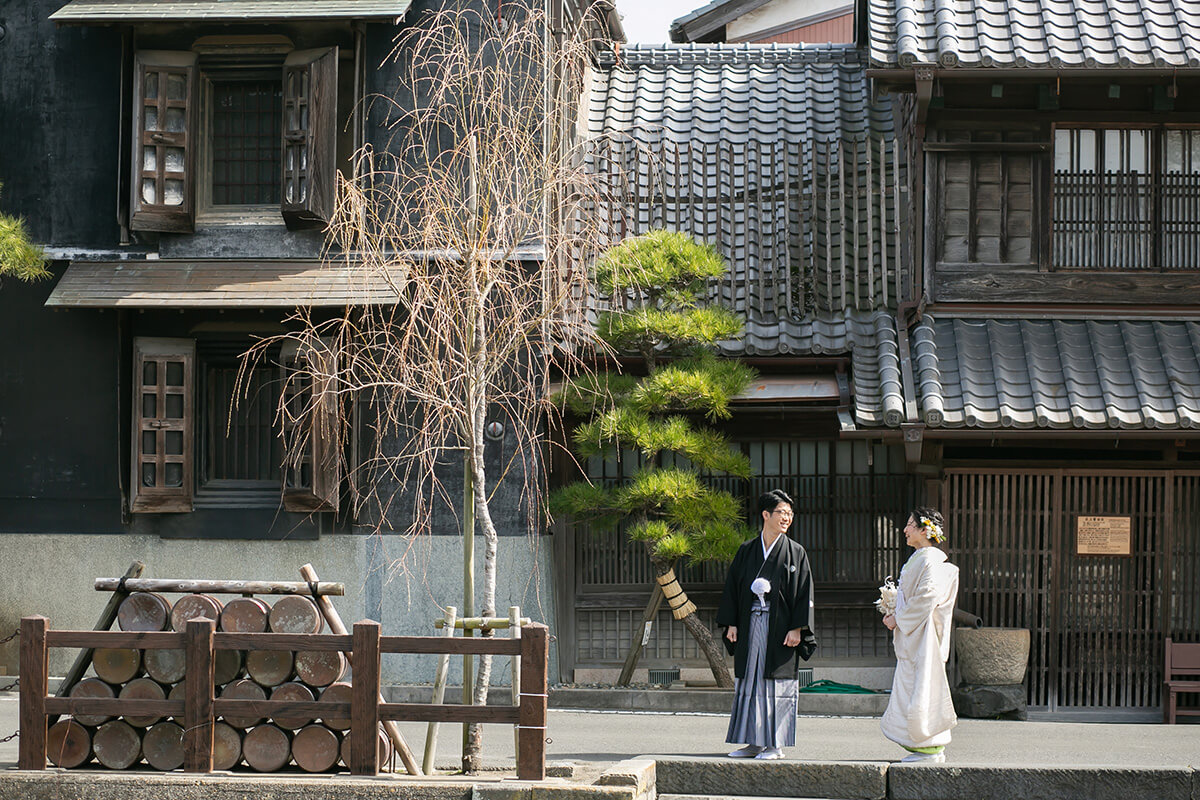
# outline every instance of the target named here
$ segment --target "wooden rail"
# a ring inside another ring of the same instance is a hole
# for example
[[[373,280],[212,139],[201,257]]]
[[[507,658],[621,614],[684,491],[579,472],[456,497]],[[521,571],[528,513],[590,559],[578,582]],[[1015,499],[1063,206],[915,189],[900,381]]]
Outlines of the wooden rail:
[[[524,625],[520,639],[462,639],[450,637],[383,637],[377,621],[356,622],[350,635],[327,634],[215,633],[213,619],[190,619],[184,632],[51,631],[44,616],[29,616],[21,620],[19,769],[46,769],[47,716],[71,714],[170,715],[184,719],[184,771],[202,773],[213,771],[213,731],[216,718],[226,715],[272,716],[294,714],[350,716],[350,772],[359,775],[378,775],[376,736],[381,722],[392,720],[516,724],[518,733],[517,778],[527,781],[545,778],[545,738],[547,707],[547,628],[539,624]],[[519,706],[470,706],[450,704],[385,703],[380,701],[380,657],[382,653],[481,654],[520,656]],[[216,699],[212,665],[217,650],[272,650],[345,651],[353,654],[352,697],[350,704],[306,701]],[[185,649],[187,662],[184,700],[48,697],[48,648],[53,647]]]

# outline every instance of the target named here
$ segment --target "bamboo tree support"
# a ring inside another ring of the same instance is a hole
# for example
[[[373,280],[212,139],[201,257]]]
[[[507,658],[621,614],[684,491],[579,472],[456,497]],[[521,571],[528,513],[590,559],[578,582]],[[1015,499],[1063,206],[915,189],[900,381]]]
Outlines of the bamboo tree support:
[[[425,774],[432,774],[435,767],[435,758],[439,723],[431,721],[428,725],[422,765]],[[440,657],[433,687],[433,694],[431,702],[436,705],[443,704],[449,668],[450,654],[446,653]],[[453,638],[457,613],[457,609],[453,605],[446,608],[445,617],[438,621],[443,623],[443,635]]]
[[[97,631],[109,630],[116,619],[118,610],[122,602],[130,595],[131,591],[120,582],[141,577],[146,565],[140,561],[133,561],[122,578],[118,580],[118,587],[109,599],[93,629]],[[67,697],[72,689],[77,685],[92,662],[94,648],[87,648],[80,651],[74,663],[60,684],[56,692],[56,697]],[[58,715],[52,715],[48,721],[51,726],[58,720]]]
[[[389,719],[383,723],[384,729],[405,766],[407,773],[418,777],[423,774],[412,753],[406,743],[396,722]],[[333,633],[343,635],[349,633],[338,613],[327,596],[316,594],[313,598]],[[314,568],[308,563],[300,568],[301,577],[315,584],[318,579]],[[352,652],[345,652],[347,663],[353,668],[354,664]]]
[[[664,596],[661,585],[655,581],[651,596],[644,611],[642,625],[640,629],[635,630],[628,655],[617,683],[618,686],[626,686],[630,683],[642,650],[648,642],[653,626],[658,614]]]
[[[521,658],[518,654],[511,658],[511,689],[512,705],[520,707],[520,690]],[[510,638],[521,639],[521,619],[519,606],[510,606],[509,611],[509,626]],[[519,752],[520,742],[520,726],[514,726],[514,745],[518,749],[514,752]]]

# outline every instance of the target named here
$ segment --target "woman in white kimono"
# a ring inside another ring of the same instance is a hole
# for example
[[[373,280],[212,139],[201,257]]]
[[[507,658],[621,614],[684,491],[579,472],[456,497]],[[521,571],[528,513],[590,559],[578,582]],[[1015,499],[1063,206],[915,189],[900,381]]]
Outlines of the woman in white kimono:
[[[951,739],[950,731],[957,723],[945,670],[948,657],[952,615],[958,588],[958,568],[948,562],[945,553],[936,546],[946,539],[942,514],[933,509],[921,507],[913,511],[904,530],[907,543],[916,550],[901,570],[894,614],[883,617],[883,622],[893,633],[897,662],[889,704],[880,724],[884,735],[909,751],[903,762],[927,761],[940,762],[945,761],[944,749]]]

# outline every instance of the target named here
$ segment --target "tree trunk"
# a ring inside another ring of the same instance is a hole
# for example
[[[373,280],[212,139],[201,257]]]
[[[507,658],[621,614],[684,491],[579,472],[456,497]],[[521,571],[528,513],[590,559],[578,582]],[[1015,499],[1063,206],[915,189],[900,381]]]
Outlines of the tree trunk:
[[[729,671],[723,647],[713,638],[712,634],[698,618],[693,611],[683,618],[681,622],[695,640],[708,663],[718,687],[723,688],[734,688],[734,682]],[[672,569],[672,564],[653,557],[653,564],[657,575],[663,575]]]
[[[479,614],[483,617],[494,617],[496,613],[497,564],[498,536],[489,508],[485,455],[485,430],[488,395],[485,376],[486,358],[486,345],[483,339],[484,321],[483,307],[481,302],[476,328],[476,359],[475,389],[472,408],[471,440],[468,461],[473,473],[475,488],[475,510],[485,541],[482,606]],[[478,722],[469,726],[468,743],[463,754],[463,771],[468,774],[477,774],[482,767],[482,727]],[[491,655],[480,655],[477,676],[474,687],[474,705],[486,705],[492,664]],[[481,630],[481,636],[491,636],[495,633],[486,627]]]

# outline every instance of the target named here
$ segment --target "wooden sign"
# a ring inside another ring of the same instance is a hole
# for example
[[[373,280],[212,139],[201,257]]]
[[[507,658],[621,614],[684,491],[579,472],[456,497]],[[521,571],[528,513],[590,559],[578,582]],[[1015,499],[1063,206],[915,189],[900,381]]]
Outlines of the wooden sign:
[[[1077,554],[1082,555],[1117,556],[1131,556],[1131,518],[1127,516],[1081,516],[1077,517],[1076,544]]]

